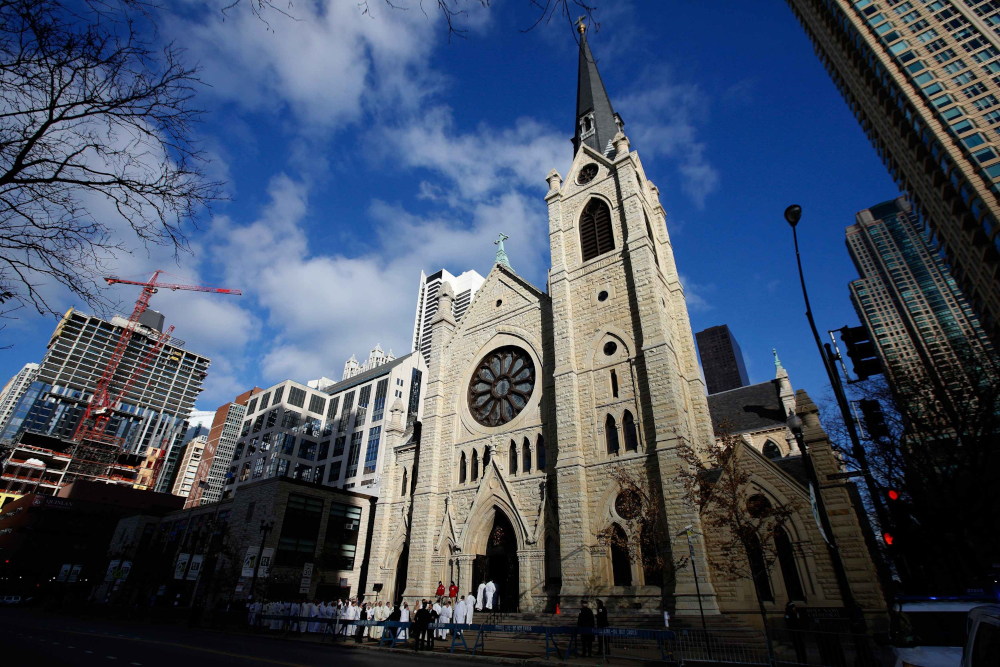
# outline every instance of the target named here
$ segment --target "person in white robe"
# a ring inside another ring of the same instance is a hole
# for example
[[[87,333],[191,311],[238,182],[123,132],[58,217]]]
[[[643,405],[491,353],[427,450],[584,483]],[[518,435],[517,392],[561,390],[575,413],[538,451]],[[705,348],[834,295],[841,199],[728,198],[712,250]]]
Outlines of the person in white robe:
[[[407,603],[403,601],[401,610],[400,621],[404,623],[410,622],[410,611]],[[405,628],[401,628],[397,637],[407,642],[409,638],[409,631]]]
[[[447,624],[452,622],[453,611],[452,609],[450,600],[446,600],[440,607],[438,623],[441,624]],[[437,630],[437,637],[441,639],[446,639],[449,631],[445,628]]]
[[[273,618],[270,622],[270,630],[280,630],[281,624],[282,604],[278,601],[271,603],[271,607],[270,614]]]
[[[381,601],[374,603],[374,606],[369,609],[368,620],[377,622],[381,620],[380,616],[382,612]],[[378,638],[378,631],[382,629],[378,626],[368,626],[365,633],[368,638],[373,640]]]
[[[300,610],[300,616],[306,618],[311,618],[314,613],[314,605],[310,602],[302,602]],[[300,633],[304,633],[310,630],[310,621],[301,621],[299,628]]]
[[[473,615],[476,608],[476,599],[472,592],[470,591],[466,598],[466,613],[464,623],[469,624],[473,623]]]
[[[495,583],[491,580],[486,583],[484,592],[485,594],[485,608],[492,610],[493,608],[493,600],[496,589]]]
[[[315,619],[319,617],[319,610],[317,604],[314,602],[308,602],[308,615],[310,619]],[[306,625],[305,631],[312,633],[317,632],[317,624],[314,620],[310,620]]]
[[[299,630],[299,618],[302,612],[302,605],[296,601],[291,603],[290,610],[289,631],[294,632]]]
[[[484,595],[486,587],[486,583],[480,583],[477,590],[477,595],[476,599],[475,610],[482,611],[484,607]]]
[[[465,598],[459,597],[456,605],[454,609],[454,622],[457,624],[464,624],[466,621],[467,610],[466,612],[467,604]],[[456,635],[461,636],[462,630],[456,630]]]
[[[284,630],[287,628],[288,618],[291,613],[291,603],[287,602],[283,602],[281,605],[281,609],[280,614],[282,618],[279,623],[279,630]]]

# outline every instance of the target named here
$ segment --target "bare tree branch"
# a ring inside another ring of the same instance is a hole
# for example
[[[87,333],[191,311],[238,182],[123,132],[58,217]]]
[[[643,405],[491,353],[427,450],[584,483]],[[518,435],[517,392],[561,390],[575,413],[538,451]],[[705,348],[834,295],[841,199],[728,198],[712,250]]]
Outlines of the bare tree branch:
[[[185,228],[219,196],[221,184],[205,179],[203,154],[191,137],[200,112],[189,105],[200,83],[196,69],[183,64],[180,51],[171,43],[157,52],[148,41],[155,28],[150,15],[154,7],[139,0],[92,0],[78,4],[63,0],[1,0],[0,9],[0,287],[19,303],[30,305],[42,314],[56,311],[45,291],[55,281],[98,311],[110,305],[101,292],[101,275],[117,254],[129,250],[129,236],[145,244],[173,247],[175,255],[186,250]]]

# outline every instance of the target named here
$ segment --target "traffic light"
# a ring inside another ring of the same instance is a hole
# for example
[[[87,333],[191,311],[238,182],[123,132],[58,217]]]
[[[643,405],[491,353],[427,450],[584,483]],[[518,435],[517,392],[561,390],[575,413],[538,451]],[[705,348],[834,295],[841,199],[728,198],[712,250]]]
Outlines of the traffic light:
[[[870,439],[875,439],[889,436],[889,432],[881,405],[877,400],[869,399],[864,399],[857,403],[862,414],[864,425]]]
[[[892,546],[894,537],[888,532],[884,532],[883,534],[883,538],[886,545],[891,546]]]
[[[899,495],[898,491],[894,489],[889,489],[887,493],[889,500],[894,501],[898,500],[900,496]]]
[[[842,339],[847,349],[847,355],[852,361],[853,369],[859,380],[865,380],[872,376],[884,373],[877,355],[875,345],[867,331],[862,325],[858,327],[845,327],[840,330]]]

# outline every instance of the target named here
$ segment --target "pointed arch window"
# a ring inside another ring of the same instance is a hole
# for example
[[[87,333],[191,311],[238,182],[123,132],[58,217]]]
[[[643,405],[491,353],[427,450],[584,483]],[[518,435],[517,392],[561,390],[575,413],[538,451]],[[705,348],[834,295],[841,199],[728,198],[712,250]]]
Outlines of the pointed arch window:
[[[619,441],[616,421],[612,415],[608,414],[606,418],[605,427],[606,445],[608,455],[615,455],[619,453]]]
[[[611,552],[613,579],[614,586],[632,586],[632,581],[631,560],[630,560],[627,547],[628,542],[624,531],[620,525],[614,523],[613,535],[611,542]]]
[[[467,478],[467,461],[465,452],[462,452],[460,457],[459,480],[460,483],[465,483]],[[404,483],[404,489],[405,487],[405,481]]]
[[[511,439],[509,449],[508,466],[510,475],[516,475],[518,471],[518,449],[516,443]]]
[[[619,387],[617,375],[616,370],[612,369],[610,373],[610,378],[612,394],[612,398],[619,398]]]
[[[626,451],[638,451],[638,438],[634,419],[631,412],[626,410],[623,416],[623,420],[622,425]]]
[[[405,496],[407,494],[408,478],[408,474],[406,469],[404,467],[403,472],[402,483],[401,496]]]
[[[540,471],[544,471],[546,467],[546,454],[544,442],[542,435],[539,435],[536,442],[536,469]]]
[[[644,208],[643,212],[645,221],[647,234],[650,241],[652,245],[654,257],[654,261],[658,267],[659,266],[658,255],[656,251],[655,239],[654,238],[648,216]]]
[[[786,592],[789,600],[804,601],[806,600],[802,585],[798,575],[794,554],[791,543],[784,529],[779,527],[775,534],[775,543],[777,559],[779,563]]]
[[[773,602],[774,598],[769,576],[768,569],[760,542],[756,534],[750,534],[746,541],[747,554],[749,563],[751,568],[752,577],[760,600],[765,601]]]
[[[491,459],[491,451],[489,447],[484,448],[484,452],[482,460],[483,474],[485,474]]]
[[[585,207],[580,219],[580,240],[583,262],[608,252],[614,249],[614,237],[612,228],[611,215],[608,205],[602,200],[594,198],[590,200]]]
[[[479,474],[479,465],[478,452],[475,450],[473,450],[471,464],[471,481],[477,481]]]
[[[522,452],[523,472],[527,474],[531,472],[531,453],[530,444],[527,438],[525,437],[522,444]]]
[[[763,454],[770,459],[778,459],[782,458],[782,454],[778,445],[769,439],[763,447]]]

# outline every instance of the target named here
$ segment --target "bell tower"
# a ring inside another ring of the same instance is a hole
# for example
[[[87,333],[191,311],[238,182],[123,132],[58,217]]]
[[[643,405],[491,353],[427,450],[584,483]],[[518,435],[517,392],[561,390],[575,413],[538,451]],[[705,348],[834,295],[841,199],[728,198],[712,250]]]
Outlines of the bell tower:
[[[658,189],[646,178],[638,153],[631,150],[621,117],[614,112],[587,40],[586,27],[581,20],[574,159],[565,181],[554,170],[548,175],[548,204],[552,266],[549,277],[555,345],[554,372],[557,452],[556,473],[563,598],[584,597],[594,590],[594,581],[638,588],[643,608],[656,608],[661,593],[639,565],[616,562],[596,537],[614,521],[616,491],[609,476],[615,466],[623,466],[637,475],[648,476],[650,486],[659,496],[662,535],[670,537],[660,546],[666,566],[689,554],[685,536],[677,534],[691,525],[705,613],[719,613],[706,555],[697,512],[685,499],[678,473],[683,463],[675,448],[683,442],[698,451],[715,445],[704,385],[700,377],[683,289],[678,277]],[[699,613],[691,565],[678,570],[663,591],[669,609],[680,615]]]

